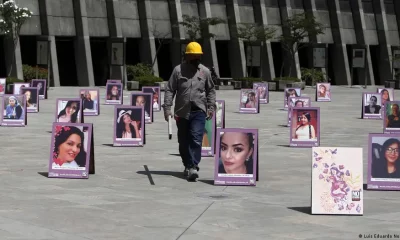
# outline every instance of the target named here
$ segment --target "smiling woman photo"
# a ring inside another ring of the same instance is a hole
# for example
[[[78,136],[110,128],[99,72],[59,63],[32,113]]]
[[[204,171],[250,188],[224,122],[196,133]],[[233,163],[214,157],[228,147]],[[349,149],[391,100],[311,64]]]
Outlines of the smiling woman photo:
[[[377,160],[372,162],[372,167],[371,176],[374,178],[400,178],[400,168],[399,153],[400,141],[395,138],[388,138],[382,145],[380,156]]]
[[[221,133],[220,142],[220,161],[219,166],[218,173],[223,174],[253,174],[253,162],[254,142],[254,138],[252,133],[237,132],[227,132]]]
[[[57,118],[58,122],[72,123],[76,123],[80,121],[80,119],[78,119],[78,115],[80,107],[80,103],[77,101],[68,101],[64,109],[60,111]]]

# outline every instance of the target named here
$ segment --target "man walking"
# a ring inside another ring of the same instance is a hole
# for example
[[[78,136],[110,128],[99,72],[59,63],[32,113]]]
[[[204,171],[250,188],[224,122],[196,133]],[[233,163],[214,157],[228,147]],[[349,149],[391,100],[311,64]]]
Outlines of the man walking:
[[[190,181],[194,181],[198,178],[199,164],[201,160],[201,154],[202,142],[205,129],[205,121],[212,118],[216,107],[216,96],[214,84],[212,80],[211,74],[209,69],[200,63],[203,52],[201,46],[196,42],[192,42],[187,45],[185,55],[185,61],[181,64],[175,67],[172,73],[165,90],[164,103],[163,105],[165,120],[169,121],[171,117],[175,117],[178,131],[178,136],[179,150],[182,161],[185,168],[184,175]],[[172,114],[171,109],[173,101],[176,95],[174,110],[174,115]]]

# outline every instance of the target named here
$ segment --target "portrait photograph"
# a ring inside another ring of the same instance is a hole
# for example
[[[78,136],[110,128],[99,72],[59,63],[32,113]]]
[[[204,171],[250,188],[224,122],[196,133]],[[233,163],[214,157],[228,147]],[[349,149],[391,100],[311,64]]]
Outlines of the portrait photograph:
[[[379,88],[378,87],[377,92],[381,94],[381,101],[382,107],[385,107],[385,103],[387,102],[394,101],[394,89],[392,88]]]
[[[153,121],[153,112],[152,97],[152,93],[134,92],[132,92],[131,95],[131,104],[132,106],[143,107],[144,109],[144,113],[145,123],[152,123]]]
[[[258,149],[258,129],[228,128],[226,129],[217,129],[216,139],[217,138],[215,161],[215,168],[214,185],[256,185],[257,173]]]
[[[57,106],[56,114],[55,117],[56,117],[55,122],[70,123],[82,123],[82,100],[79,98],[60,98],[56,100]]]
[[[382,100],[381,93],[363,93],[363,101],[362,114],[363,112],[362,118],[369,119],[382,119],[382,103],[381,105]]]
[[[383,125],[384,131],[384,133],[393,133],[400,132],[400,113],[399,111],[400,101],[386,101],[385,103],[383,120],[384,126]]]
[[[311,107],[311,98],[309,97],[289,97],[288,112],[287,120],[288,122],[288,126],[290,127],[291,120],[291,116],[292,114],[291,109],[294,107]]]
[[[152,93],[153,95],[152,94],[153,111],[157,111],[155,112],[161,111],[161,94],[160,87],[142,87],[142,92],[147,93]]]
[[[5,126],[25,126],[26,124],[26,116],[27,118],[26,106],[25,95],[13,95],[5,94],[3,98],[3,120],[2,125]]]
[[[123,91],[122,84],[120,83],[107,83],[106,86],[107,91],[106,94],[106,104],[114,104],[119,105],[123,103]]]
[[[258,113],[259,107],[258,97],[257,92],[256,92],[252,89],[241,89],[240,96],[240,113]]]
[[[213,156],[214,156],[215,140],[215,131],[216,119],[216,115],[214,114],[212,118],[213,119],[207,120],[205,122],[205,127],[203,135],[202,147],[201,154],[202,157]]]
[[[312,197],[311,210],[311,214],[318,214],[363,215],[363,148],[335,147],[312,147],[312,189],[311,193]]]
[[[284,91],[284,109],[287,110],[288,108],[288,103],[289,97],[300,97],[301,95],[301,88],[285,88]]]
[[[4,95],[6,92],[6,79],[4,78],[0,78],[0,95]]]
[[[27,112],[30,113],[35,113],[39,112],[39,101],[38,88],[34,87],[23,87],[25,88],[21,88],[22,93],[25,95],[26,107]]]
[[[330,102],[331,100],[331,84],[329,83],[317,83],[316,86],[316,101],[319,102]]]
[[[399,132],[391,134],[369,134],[369,145],[368,168],[368,183],[367,185],[368,189],[385,190],[400,190],[400,161],[399,157],[400,139],[400,134]]]
[[[99,90],[97,89],[81,89],[80,92],[80,97],[82,100],[83,110],[83,114],[86,116],[95,116],[99,115]]]
[[[23,94],[21,88],[24,87],[30,87],[30,83],[18,83],[20,82],[16,83],[17,82],[13,83],[13,88],[14,86],[13,93],[15,95],[21,95]]]
[[[253,90],[258,93],[260,104],[267,104],[269,101],[269,94],[268,83],[253,83]]]
[[[131,106],[127,106],[119,105],[121,106],[115,106],[114,116],[115,114],[114,123],[114,146],[143,146],[144,142],[145,134],[144,127],[145,129],[144,118],[144,112],[143,107]]]
[[[4,110],[4,98],[2,97],[0,97],[0,112],[3,112],[3,115],[5,115]],[[0,118],[0,127],[2,125],[3,119],[5,117],[1,117],[3,118]]]
[[[31,86],[33,87],[37,87],[39,92],[39,99],[45,99],[48,97],[46,96],[47,90],[46,92],[47,86],[47,80],[43,79],[35,79],[31,81]]]
[[[225,128],[225,101],[223,100],[216,100],[216,128]]]
[[[319,116],[319,107],[303,107],[305,108],[297,107],[293,107],[291,111],[292,111],[290,132],[290,146],[297,147],[308,147],[319,146],[320,125]]]
[[[89,165],[90,163],[92,132],[92,124],[86,124],[80,123],[76,124],[72,123],[53,123],[52,132],[52,139],[50,151],[49,173],[49,177],[81,178],[88,178]]]

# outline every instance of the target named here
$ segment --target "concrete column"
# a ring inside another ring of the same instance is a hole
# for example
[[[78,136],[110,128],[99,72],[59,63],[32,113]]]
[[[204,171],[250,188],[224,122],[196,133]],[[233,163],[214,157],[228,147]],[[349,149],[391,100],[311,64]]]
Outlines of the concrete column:
[[[23,79],[22,62],[20,46],[20,44],[19,39],[15,44],[13,40],[13,39],[6,36],[5,38],[4,36],[4,44],[5,58],[6,68],[7,74],[12,77],[15,77],[19,79]]]
[[[141,35],[142,37],[140,43],[140,55],[141,61],[148,64],[152,64],[153,60],[156,55],[156,49],[155,40],[153,34],[153,25],[151,11],[151,5],[150,0],[137,0],[138,5],[138,9],[140,21]],[[159,76],[158,65],[157,60],[153,67],[154,75]]]
[[[327,2],[329,7],[331,26],[332,33],[334,41],[334,47],[331,53],[332,57],[331,61],[335,75],[335,79],[333,80],[336,85],[351,85],[351,79],[350,68],[346,46],[344,42],[341,30],[342,24],[340,8],[339,4],[339,0],[329,0]]]
[[[214,38],[211,38],[207,39],[203,39],[203,41],[202,46],[204,55],[203,56],[202,60],[204,65],[210,68],[214,67],[217,74],[219,77],[219,69],[218,64],[217,51],[216,47],[215,40]],[[212,18],[210,4],[209,0],[199,0],[198,3],[199,17],[202,18]],[[210,32],[210,28],[203,30],[206,31],[202,34],[206,35]]]
[[[226,5],[227,15],[231,17],[228,19],[228,23],[230,35],[230,39],[228,48],[229,52],[230,65],[232,78],[241,78],[247,76],[246,61],[246,57],[245,52],[244,45],[242,40],[238,38],[237,26],[240,24],[240,18],[238,5],[237,0],[226,0]]]
[[[269,81],[274,79],[275,77],[275,71],[274,67],[273,56],[271,46],[271,41],[267,41],[262,43],[263,47],[261,47],[261,65],[262,77],[263,81]],[[253,7],[255,19],[255,22],[259,24],[264,26],[268,25],[267,15],[266,11],[265,2],[264,0],[253,0]]]
[[[350,0],[352,10],[355,32],[358,45],[362,46],[362,47],[366,46],[366,65],[364,69],[361,68],[353,69],[353,72],[355,69],[358,73],[358,81],[360,85],[363,85],[365,81],[365,77],[367,77],[367,84],[375,85],[374,75],[373,70],[371,57],[370,53],[369,46],[365,40],[365,30],[366,30],[364,14],[363,9],[362,0]]]
[[[55,37],[52,31],[53,28],[49,27],[53,21],[53,16],[49,15],[48,14],[47,8],[47,4],[50,0],[39,0],[39,4],[40,18],[42,35],[48,37],[43,37],[47,39],[42,39],[49,41],[50,61],[50,83],[48,83],[50,86],[59,87],[60,85],[59,71],[57,54],[56,47]]]
[[[108,20],[108,24],[110,36],[112,38],[123,38],[122,32],[121,21],[119,17],[116,12],[116,9],[120,8],[119,7],[119,1],[110,0],[106,0],[107,16]],[[111,64],[109,65],[110,71],[110,79],[118,79],[120,80],[127,79],[125,68],[122,66],[112,66]],[[106,57],[108,58],[108,62],[110,62],[110,54]],[[126,49],[124,53],[125,55],[126,53]]]
[[[171,57],[171,61],[173,64],[173,66],[179,65],[182,61],[181,50],[181,42],[184,38],[184,32],[183,27],[178,23],[183,20],[182,17],[182,12],[180,0],[172,0],[168,1],[170,16],[171,27],[172,39],[170,46]]]
[[[77,72],[78,82],[80,86],[95,86],[91,53],[90,39],[89,35],[88,26],[86,6],[85,0],[73,0],[74,5],[75,21],[76,32],[75,49],[75,55]]]
[[[284,76],[289,76],[290,61],[292,61],[293,61],[291,65],[292,65],[291,76],[294,77],[301,78],[300,64],[298,54],[296,52],[294,60],[295,61],[291,60],[291,56],[283,50],[285,61]],[[294,14],[292,14],[291,1],[289,0],[278,0],[282,24]],[[288,30],[283,27],[282,28],[282,34],[288,35],[289,34]]]
[[[384,84],[384,81],[391,79],[393,79],[392,72],[392,63],[391,61],[392,55],[390,39],[388,30],[388,26],[385,8],[384,0],[373,0],[373,4],[375,15],[376,22],[377,26],[377,31],[379,43],[380,44],[379,49],[379,56],[381,60],[379,63],[380,85]]]

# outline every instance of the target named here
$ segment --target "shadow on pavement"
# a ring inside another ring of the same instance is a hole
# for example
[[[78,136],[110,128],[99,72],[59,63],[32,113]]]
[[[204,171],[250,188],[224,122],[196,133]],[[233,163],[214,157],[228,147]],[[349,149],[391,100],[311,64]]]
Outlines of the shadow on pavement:
[[[303,213],[311,215],[311,207],[307,206],[308,207],[288,207],[288,209],[289,209]]]
[[[138,171],[135,173],[139,174],[146,175],[150,178],[149,174],[152,175],[170,176],[171,176],[182,179],[186,180],[186,177],[184,177],[183,172],[167,171]]]
[[[210,185],[214,185],[214,180],[210,179],[206,179],[202,180],[204,179],[200,179],[197,181]]]
[[[103,146],[114,147],[114,145],[112,144],[102,144]]]
[[[290,147],[290,145],[277,145],[275,146],[282,147]]]
[[[175,156],[180,156],[180,154],[172,153],[171,153],[168,155]]]
[[[282,127],[288,127],[287,124],[283,125],[285,124],[281,124],[277,126]]]
[[[48,172],[38,172],[38,174],[43,176],[47,178],[48,176]]]

